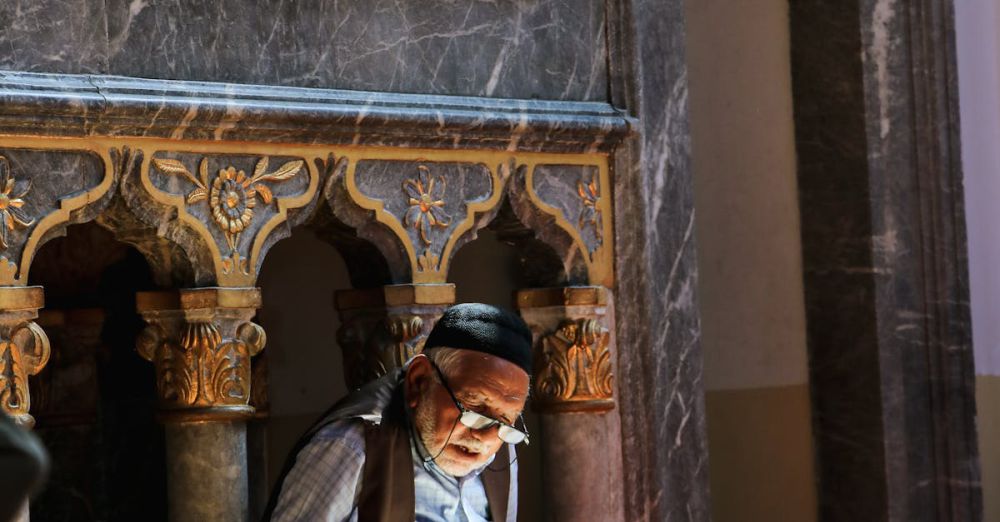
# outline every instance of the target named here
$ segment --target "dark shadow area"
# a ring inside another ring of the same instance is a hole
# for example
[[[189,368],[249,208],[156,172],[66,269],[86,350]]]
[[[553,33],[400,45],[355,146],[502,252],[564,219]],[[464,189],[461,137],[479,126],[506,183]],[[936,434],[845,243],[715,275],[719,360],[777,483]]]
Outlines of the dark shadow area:
[[[256,357],[252,396],[257,397],[262,376],[266,387],[265,408],[260,408],[258,419],[248,425],[248,443],[251,519],[264,508],[269,491],[294,443],[321,413],[346,393],[342,356],[336,340],[340,322],[334,303],[334,291],[351,287],[348,265],[335,247],[328,243],[326,236],[307,227],[293,229],[292,235],[276,243],[265,259],[257,282],[262,291],[263,305],[255,320],[266,330],[268,341],[264,351]]]
[[[69,227],[67,236],[52,240],[40,249],[29,272],[29,284],[45,287],[46,305],[37,321],[50,337],[52,352],[48,366],[30,380],[32,407],[37,432],[51,453],[53,466],[48,484],[31,505],[32,522],[137,521],[165,520],[166,496],[163,430],[154,420],[155,402],[154,366],[140,358],[134,350],[135,339],[144,324],[135,311],[135,292],[155,288],[149,266],[138,251],[115,240],[109,232],[92,223]]]

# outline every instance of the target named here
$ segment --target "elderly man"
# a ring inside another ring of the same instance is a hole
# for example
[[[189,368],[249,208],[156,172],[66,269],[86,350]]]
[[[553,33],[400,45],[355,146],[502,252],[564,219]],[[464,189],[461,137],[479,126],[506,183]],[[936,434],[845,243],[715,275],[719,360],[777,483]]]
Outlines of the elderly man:
[[[372,521],[389,522],[516,521],[517,498],[515,445],[528,439],[521,415],[528,393],[531,355],[531,333],[518,316],[495,307],[479,304],[459,304],[448,309],[429,334],[422,353],[411,359],[403,368],[354,392],[336,404],[298,443],[273,494],[266,516],[275,521]]]

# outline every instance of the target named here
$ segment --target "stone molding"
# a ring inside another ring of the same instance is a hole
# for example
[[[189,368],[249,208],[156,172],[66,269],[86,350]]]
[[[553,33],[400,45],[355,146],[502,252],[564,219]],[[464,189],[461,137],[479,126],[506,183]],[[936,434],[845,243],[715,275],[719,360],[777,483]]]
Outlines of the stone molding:
[[[131,78],[118,76],[51,74],[0,71],[0,133],[60,136],[135,136],[195,140],[263,141],[267,142],[487,149],[512,151],[605,152],[612,150],[634,128],[634,121],[607,103],[594,102],[550,101],[391,93]]]

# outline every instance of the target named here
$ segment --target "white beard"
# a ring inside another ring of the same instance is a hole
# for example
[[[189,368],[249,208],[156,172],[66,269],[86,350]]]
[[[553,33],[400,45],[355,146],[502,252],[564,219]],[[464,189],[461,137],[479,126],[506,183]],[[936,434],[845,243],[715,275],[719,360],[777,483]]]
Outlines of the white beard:
[[[435,441],[432,436],[436,431],[435,421],[437,414],[435,405],[429,400],[421,400],[414,412],[414,423],[419,437],[430,457],[434,457],[435,464],[444,472],[455,477],[464,477],[482,465],[482,462],[462,462],[451,459],[441,452],[446,443],[462,446],[470,451],[483,454],[489,450],[484,443],[466,434],[463,438],[457,438],[454,432],[448,441],[446,435],[440,440]],[[456,426],[456,432],[463,427]]]

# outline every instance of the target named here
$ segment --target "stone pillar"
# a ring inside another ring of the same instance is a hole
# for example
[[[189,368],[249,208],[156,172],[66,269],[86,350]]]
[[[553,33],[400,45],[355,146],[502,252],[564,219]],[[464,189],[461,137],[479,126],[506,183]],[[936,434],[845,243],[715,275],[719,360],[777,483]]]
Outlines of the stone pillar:
[[[337,291],[335,297],[335,302],[341,318],[341,327],[338,333],[338,342],[343,352],[345,379],[349,388],[354,389],[391,371],[402,366],[408,359],[422,350],[425,339],[444,310],[455,302],[455,286],[451,284],[400,284],[368,289],[356,289]]]
[[[142,292],[137,295],[137,308],[148,325],[137,341],[137,351],[155,365],[160,420],[165,424],[168,496],[168,519],[172,521],[245,522],[248,518],[248,490],[246,421],[255,411],[249,404],[251,383],[251,358],[263,349],[266,339],[263,329],[250,321],[261,304],[259,288],[203,288],[168,292]]]
[[[18,424],[29,429],[34,425],[34,418],[29,414],[30,404],[30,396],[28,384],[28,375],[35,375],[45,367],[50,355],[50,343],[44,331],[33,321],[38,315],[38,310],[44,305],[44,296],[42,287],[0,287],[0,408]],[[21,512],[15,519],[16,522],[25,522],[29,520],[28,506],[26,502]]]
[[[523,290],[518,292],[517,301],[522,316],[532,330],[535,350],[532,401],[541,421],[541,436],[534,438],[541,444],[544,496],[547,500],[547,519],[557,522],[589,520],[624,521],[623,501],[621,497],[622,465],[619,412],[616,407],[614,317],[610,291],[603,287],[568,287]]]

